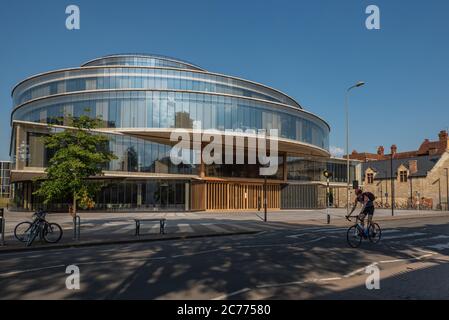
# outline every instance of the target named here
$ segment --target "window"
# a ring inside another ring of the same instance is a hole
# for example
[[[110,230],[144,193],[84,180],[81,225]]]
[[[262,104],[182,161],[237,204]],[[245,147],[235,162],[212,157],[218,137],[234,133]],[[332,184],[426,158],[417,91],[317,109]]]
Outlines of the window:
[[[400,171],[400,182],[407,182],[407,171]]]
[[[374,174],[372,173],[367,173],[367,183],[369,184],[373,184],[374,180]]]

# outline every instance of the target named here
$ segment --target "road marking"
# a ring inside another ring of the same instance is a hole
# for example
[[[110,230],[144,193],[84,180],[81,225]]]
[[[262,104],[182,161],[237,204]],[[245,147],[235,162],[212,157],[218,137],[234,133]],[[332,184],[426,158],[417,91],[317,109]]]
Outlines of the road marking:
[[[445,239],[449,239],[449,236],[442,235],[438,235],[438,236],[428,238],[424,238],[416,239],[412,240],[412,242],[418,242],[427,241],[438,240]]]
[[[408,260],[406,259],[394,259],[392,260],[387,260],[379,261],[380,264],[385,264],[398,262],[402,262]]]
[[[228,233],[231,231],[224,228],[212,223],[203,223],[199,225],[206,227],[206,228],[211,229],[216,232],[223,233]]]
[[[414,233],[410,233],[398,235],[393,236],[383,237],[384,240],[398,239],[411,237],[427,235],[424,233],[416,232]]]
[[[177,226],[182,233],[182,229],[183,229],[187,230],[183,232],[190,233],[194,233],[194,231],[192,227],[188,224],[177,224]]]
[[[327,282],[329,281],[333,281],[342,280],[342,277],[334,277],[332,278],[327,278],[319,279],[319,281]]]
[[[343,276],[343,278],[348,278],[353,276],[361,272],[366,270],[366,269],[370,267],[375,266],[379,263],[375,262],[365,267],[360,268],[349,273]]]
[[[237,295],[251,290],[252,289],[246,288],[233,292],[229,293],[230,294],[225,294],[218,297],[211,299],[214,300],[223,300],[229,298],[229,297]]]
[[[108,222],[101,225],[104,226],[119,226],[128,225],[131,223],[129,222]]]
[[[274,230],[284,230],[288,229],[286,227],[282,227],[269,224],[266,224],[262,222],[259,224],[251,224],[259,229]]]
[[[302,244],[312,243],[320,241],[327,238],[326,236],[322,236],[324,237],[319,237],[319,238],[308,241],[302,242]]]
[[[31,272],[40,271],[49,269],[62,268],[67,266],[65,265],[54,265],[56,266],[52,266],[37,268],[30,269],[15,271],[9,272],[1,274],[0,273],[0,277],[6,277],[19,274]]]

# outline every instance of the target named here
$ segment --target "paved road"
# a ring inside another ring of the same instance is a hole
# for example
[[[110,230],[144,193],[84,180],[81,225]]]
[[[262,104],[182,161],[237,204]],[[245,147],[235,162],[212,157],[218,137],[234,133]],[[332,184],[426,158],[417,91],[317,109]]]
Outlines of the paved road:
[[[0,286],[2,290],[2,299],[165,299],[397,299],[449,299],[449,217],[434,218],[407,219],[381,222],[384,232],[382,242],[376,246],[365,241],[359,249],[348,248],[345,239],[345,227],[330,227],[303,225],[289,226],[253,235],[207,238],[199,240],[167,241],[121,245],[4,254],[0,254]],[[81,273],[81,288],[77,292],[65,289],[66,265],[77,264]],[[365,286],[365,268],[371,265],[379,266],[381,274],[380,290],[367,290]]]

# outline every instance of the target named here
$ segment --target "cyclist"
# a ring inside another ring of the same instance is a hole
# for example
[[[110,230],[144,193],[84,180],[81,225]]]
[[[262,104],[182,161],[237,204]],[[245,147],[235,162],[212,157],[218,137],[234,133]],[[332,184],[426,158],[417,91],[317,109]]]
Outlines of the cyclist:
[[[364,192],[359,188],[355,190],[356,199],[355,197],[354,205],[350,213],[346,218],[349,219],[356,208],[358,203],[362,203],[362,209],[359,215],[359,219],[364,230],[366,237],[368,234],[368,229],[371,224],[374,212],[374,204],[375,196],[370,192]],[[368,221],[366,229],[364,221],[366,216],[368,216]]]

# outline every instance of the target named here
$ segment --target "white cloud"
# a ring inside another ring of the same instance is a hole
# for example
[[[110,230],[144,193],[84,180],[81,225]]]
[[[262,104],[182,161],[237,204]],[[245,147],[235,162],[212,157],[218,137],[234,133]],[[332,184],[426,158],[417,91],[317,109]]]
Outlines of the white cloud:
[[[342,148],[335,146],[330,146],[330,152],[332,156],[337,157],[343,157],[344,153],[345,153],[343,148]]]

